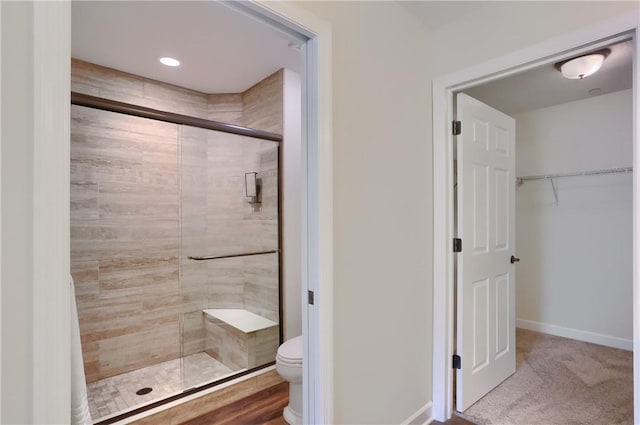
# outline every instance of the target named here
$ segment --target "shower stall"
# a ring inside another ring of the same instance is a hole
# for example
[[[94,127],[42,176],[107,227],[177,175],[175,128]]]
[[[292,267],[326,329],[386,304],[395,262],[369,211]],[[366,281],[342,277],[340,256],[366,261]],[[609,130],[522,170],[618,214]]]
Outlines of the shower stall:
[[[71,268],[75,283],[85,372],[93,421],[107,423],[145,408],[225,381],[273,363],[281,338],[279,142],[281,135],[177,114],[73,92],[71,114]]]

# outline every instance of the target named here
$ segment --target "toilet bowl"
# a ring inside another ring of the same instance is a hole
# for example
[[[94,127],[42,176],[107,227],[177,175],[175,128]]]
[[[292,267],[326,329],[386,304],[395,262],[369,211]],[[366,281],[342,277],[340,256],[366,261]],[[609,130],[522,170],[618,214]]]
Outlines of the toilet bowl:
[[[283,418],[289,424],[293,425],[302,424],[302,355],[303,351],[302,342],[302,337],[300,336],[291,339],[285,342],[278,348],[276,358],[276,370],[282,378],[289,382],[289,403],[283,412]]]

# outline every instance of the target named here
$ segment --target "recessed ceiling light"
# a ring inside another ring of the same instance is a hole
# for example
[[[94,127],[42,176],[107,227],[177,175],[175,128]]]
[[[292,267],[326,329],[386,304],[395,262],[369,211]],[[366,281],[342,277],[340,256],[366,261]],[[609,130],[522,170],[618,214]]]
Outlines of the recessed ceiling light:
[[[168,57],[164,57],[160,58],[160,60],[161,63],[167,66],[174,67],[180,66],[180,61],[174,58]]]

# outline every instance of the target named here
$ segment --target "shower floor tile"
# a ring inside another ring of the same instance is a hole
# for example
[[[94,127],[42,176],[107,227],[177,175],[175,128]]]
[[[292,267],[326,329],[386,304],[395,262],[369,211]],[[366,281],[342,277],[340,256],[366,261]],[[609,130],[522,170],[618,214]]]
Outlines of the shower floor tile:
[[[92,418],[94,422],[122,413],[181,392],[187,389],[225,377],[240,371],[234,371],[205,353],[198,353],[186,357],[165,362],[100,380],[87,385],[89,405]],[[148,387],[153,389],[150,393],[142,395],[136,395],[137,390]]]

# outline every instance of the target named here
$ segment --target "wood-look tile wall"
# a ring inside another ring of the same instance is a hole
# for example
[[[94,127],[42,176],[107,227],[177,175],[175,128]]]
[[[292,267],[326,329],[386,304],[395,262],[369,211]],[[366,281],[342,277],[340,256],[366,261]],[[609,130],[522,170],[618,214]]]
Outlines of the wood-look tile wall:
[[[243,111],[243,94],[210,94],[208,97],[208,119],[237,125],[244,126]]]
[[[190,332],[185,338],[185,355],[203,351],[205,330],[203,308],[244,308],[278,323],[278,300],[278,255],[274,254],[203,261],[188,260],[188,256],[206,256],[238,254],[278,249],[278,216],[277,145],[272,142],[183,126],[181,137],[182,160],[183,165],[181,193],[182,225],[182,280],[184,321]],[[246,172],[257,172],[262,185],[260,206],[252,206],[245,197],[244,176]]]
[[[283,134],[283,115],[284,111],[282,107],[284,93],[283,89],[284,81],[284,70],[281,69],[258,83],[244,92],[242,97],[243,105],[243,125],[247,127],[261,129],[279,134]]]
[[[176,358],[180,352],[179,318],[180,298],[179,276],[177,126],[78,106],[71,106],[71,269],[75,280],[86,374],[89,382],[158,362]]]
[[[88,382],[204,350],[205,332],[202,308],[244,308],[278,322],[278,278],[277,255],[202,262],[185,261],[186,255],[205,255],[250,249],[275,249],[277,242],[277,158],[274,143],[154,121],[77,106],[73,106],[71,133],[71,267],[76,286],[86,376]],[[248,110],[254,127],[280,133],[273,123],[274,117],[282,116],[282,95],[278,97],[274,75],[263,88],[276,96],[260,94],[259,83],[244,94],[209,95],[165,84],[80,61],[72,60],[72,90],[111,99],[193,116],[246,125],[244,110]],[[257,171],[263,182],[262,208],[256,210],[244,200],[244,172]],[[180,315],[182,314],[184,333],[180,335]]]
[[[206,318],[206,334],[205,351],[212,357],[220,361],[233,370],[250,369],[273,361],[279,345],[279,330],[277,326],[246,333],[218,319]]]
[[[71,90],[78,92],[108,99],[186,115],[207,119],[209,114],[207,95],[196,91],[182,88],[168,84],[73,59],[71,66]]]

